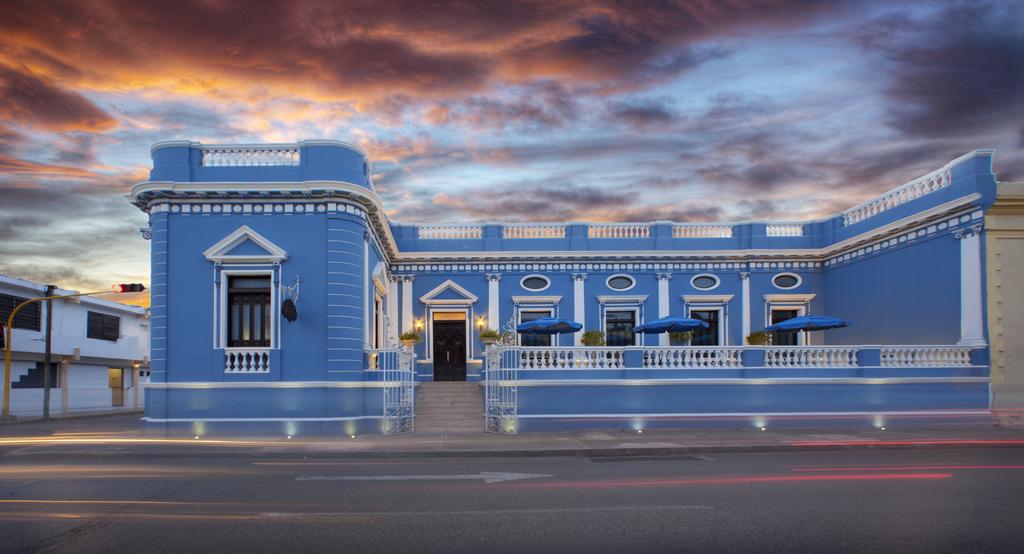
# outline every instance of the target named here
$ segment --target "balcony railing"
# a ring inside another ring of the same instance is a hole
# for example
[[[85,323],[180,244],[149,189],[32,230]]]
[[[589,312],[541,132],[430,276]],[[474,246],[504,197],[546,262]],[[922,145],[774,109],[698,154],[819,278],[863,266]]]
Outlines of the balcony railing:
[[[845,211],[842,214],[844,225],[850,225],[859,222],[946,187],[951,184],[951,174],[948,163],[947,166],[903,185]]]
[[[649,224],[643,223],[625,223],[621,224],[590,224],[588,227],[588,238],[604,239],[621,238],[627,239],[646,238],[650,238],[650,228]]]
[[[838,368],[856,367],[858,346],[805,346],[783,347],[764,347],[764,366],[776,368],[805,367]]]
[[[951,346],[905,346],[881,347],[881,366],[886,367],[965,367],[971,365],[970,356],[971,347]]]
[[[270,370],[270,348],[227,348],[225,351],[225,373],[236,374],[249,374],[268,373]]]
[[[200,146],[202,166],[225,167],[270,166],[297,166],[301,164],[299,145],[280,145],[267,144],[263,145],[234,145]]]
[[[803,236],[803,224],[795,223],[781,223],[779,224],[770,224],[766,225],[766,235],[769,237],[799,237]]]
[[[480,225],[426,225],[418,227],[418,239],[442,239],[446,240],[465,239],[482,239],[483,229]]]
[[[677,224],[672,226],[672,238],[731,238],[733,235],[733,226],[728,224]]]
[[[605,347],[522,347],[519,351],[519,368],[526,369],[559,369],[582,368],[601,369],[624,368],[624,352],[623,348]]]
[[[510,224],[503,226],[502,233],[502,238],[507,239],[558,239],[565,238],[566,234],[566,226],[563,224]]]
[[[692,368],[738,368],[743,367],[742,358],[742,347],[664,347],[662,348],[646,348],[642,350],[642,367],[646,368],[669,369]]]
[[[972,347],[945,345],[922,345],[878,346],[692,346],[670,347],[645,346],[625,347],[500,347],[503,367],[534,370],[559,369],[736,369],[747,367],[778,368],[820,368],[825,369],[867,367],[900,368],[973,367],[971,356]]]

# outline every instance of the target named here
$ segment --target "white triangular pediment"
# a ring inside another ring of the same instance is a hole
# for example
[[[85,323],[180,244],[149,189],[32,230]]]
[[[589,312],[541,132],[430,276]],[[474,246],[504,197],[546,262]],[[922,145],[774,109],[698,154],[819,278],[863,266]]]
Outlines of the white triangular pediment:
[[[425,294],[419,300],[428,305],[441,305],[445,304],[458,305],[468,305],[477,302],[478,298],[467,290],[453,281],[449,279]],[[463,298],[439,298],[445,293],[449,291]]]
[[[203,254],[208,260],[218,263],[266,263],[281,262],[287,258],[287,252],[249,227],[243,225],[206,250]],[[246,243],[245,248],[238,248]]]

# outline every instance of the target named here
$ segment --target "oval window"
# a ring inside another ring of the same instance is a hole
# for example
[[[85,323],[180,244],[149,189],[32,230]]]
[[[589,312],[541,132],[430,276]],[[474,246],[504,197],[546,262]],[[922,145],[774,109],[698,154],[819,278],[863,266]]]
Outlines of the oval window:
[[[772,281],[773,285],[781,289],[791,289],[796,287],[802,282],[798,275],[790,274],[779,274],[774,277]]]
[[[520,285],[525,289],[535,291],[540,291],[546,289],[549,285],[549,280],[543,276],[536,275],[524,277]]]
[[[708,290],[716,288],[719,284],[719,279],[712,275],[705,274],[694,276],[691,280],[691,286],[696,289],[703,290]]]
[[[621,291],[630,289],[635,285],[635,281],[632,277],[625,275],[616,275],[609,278],[606,283],[608,288]]]

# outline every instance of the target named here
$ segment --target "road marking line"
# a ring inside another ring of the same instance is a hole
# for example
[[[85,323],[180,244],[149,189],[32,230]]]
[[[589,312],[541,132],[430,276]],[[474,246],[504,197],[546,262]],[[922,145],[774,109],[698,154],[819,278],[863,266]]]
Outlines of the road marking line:
[[[393,475],[371,476],[339,476],[335,475],[317,476],[297,476],[294,481],[415,481],[438,480],[482,480],[487,483],[493,483],[529,479],[533,479],[555,477],[551,474],[535,474],[500,472],[482,472],[475,475]]]

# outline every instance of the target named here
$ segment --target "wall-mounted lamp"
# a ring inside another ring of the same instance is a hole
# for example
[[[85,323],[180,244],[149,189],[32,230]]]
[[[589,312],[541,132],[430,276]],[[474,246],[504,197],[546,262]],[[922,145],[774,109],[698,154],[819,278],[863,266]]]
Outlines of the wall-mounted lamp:
[[[418,330],[423,329],[424,324],[422,319],[418,318],[415,322],[415,328]]]
[[[486,324],[486,318],[483,316],[479,316],[477,319],[477,325],[478,329],[483,330]]]

